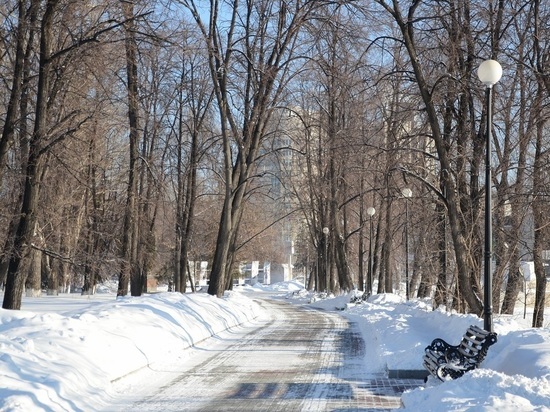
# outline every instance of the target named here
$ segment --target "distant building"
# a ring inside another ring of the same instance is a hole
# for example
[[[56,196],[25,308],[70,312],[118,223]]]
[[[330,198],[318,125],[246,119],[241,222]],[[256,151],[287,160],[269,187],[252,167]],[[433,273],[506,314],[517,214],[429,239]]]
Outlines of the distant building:
[[[272,284],[282,282],[289,281],[290,279],[290,273],[287,262],[284,264],[272,264],[271,271],[271,280]]]
[[[248,284],[253,285],[257,283],[264,284],[271,284],[271,262],[264,262],[261,266],[259,262],[260,261],[244,262],[240,268],[241,278],[245,280],[238,284]]]

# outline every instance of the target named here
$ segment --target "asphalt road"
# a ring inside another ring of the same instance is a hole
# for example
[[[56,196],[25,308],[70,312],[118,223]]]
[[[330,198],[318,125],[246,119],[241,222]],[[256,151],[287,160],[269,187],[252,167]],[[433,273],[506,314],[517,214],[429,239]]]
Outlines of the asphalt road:
[[[365,370],[364,357],[369,355],[368,343],[363,339],[357,326],[335,312],[323,312],[296,306],[282,301],[262,299],[260,303],[268,309],[269,317],[205,341],[190,350],[186,359],[146,371],[121,383],[119,391],[133,395],[119,398],[112,406],[112,411],[193,411],[222,412],[239,411],[388,411],[400,407],[400,394],[407,388],[419,386],[421,381],[388,379],[381,375],[374,375]]]

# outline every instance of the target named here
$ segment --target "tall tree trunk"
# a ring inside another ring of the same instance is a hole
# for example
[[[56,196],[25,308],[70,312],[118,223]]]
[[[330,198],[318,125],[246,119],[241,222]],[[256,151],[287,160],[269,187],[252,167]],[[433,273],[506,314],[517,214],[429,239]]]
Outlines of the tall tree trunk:
[[[84,240],[85,244],[84,277],[82,292],[83,295],[91,295],[95,294],[95,289],[98,279],[98,265],[96,260],[98,259],[97,252],[99,248],[99,226],[98,222],[100,211],[99,195],[97,192],[97,169],[95,156],[96,152],[96,133],[94,133],[89,142],[88,147],[88,160],[86,181],[87,183],[84,196],[84,204],[86,220],[86,224]]]
[[[447,251],[447,217],[444,203],[440,201],[436,205],[436,213],[438,217],[438,225],[437,229],[438,235],[438,268],[439,270],[436,277],[436,289],[434,297],[434,307],[437,308],[446,304],[449,298],[448,294],[447,267],[448,260]],[[444,174],[441,172],[441,185],[443,188],[443,195],[445,198],[444,183]]]
[[[384,231],[384,237],[383,258],[382,256],[384,271],[383,275],[384,283],[382,291],[379,284],[379,292],[389,293],[393,293],[393,275],[391,262],[392,242],[392,202],[389,191],[389,183],[388,185],[387,190],[388,201],[387,199],[385,213],[386,211]]]
[[[360,227],[359,231],[358,254],[358,283],[357,288],[360,290],[365,291],[368,289],[365,287],[364,264],[365,256],[364,233],[364,223],[365,225],[364,216],[364,179],[361,175],[360,186],[360,194],[359,217],[359,221]],[[373,239],[369,239],[370,243]],[[361,166],[364,168],[364,165]]]
[[[47,279],[47,295],[51,295],[56,296],[59,294],[59,273],[52,267],[50,257],[46,253],[42,253],[42,260],[41,264],[42,276],[43,278]]]
[[[230,247],[229,240],[232,234],[230,197],[225,199],[219,225],[215,251],[212,266],[208,291],[209,294],[218,296],[222,296],[226,286],[226,278],[229,248]]]
[[[40,2],[39,0],[32,0],[28,11],[24,1],[18,1],[18,22],[16,40],[16,46],[14,70],[14,76],[0,143],[0,186],[2,183],[4,170],[6,165],[8,149],[15,136],[15,126],[17,119],[17,106],[19,106],[19,133],[21,144],[22,174],[25,174],[26,162],[28,160],[27,125],[29,98],[29,84],[31,61],[30,55],[34,50],[34,40],[37,29],[35,29]],[[17,216],[22,204],[23,193],[21,193],[8,229],[2,256],[0,260],[0,283],[5,284],[7,276],[10,257],[13,250],[13,242],[15,238],[19,220]],[[23,52],[23,56],[19,55]]]
[[[330,189],[331,196],[329,205],[330,209],[331,222],[330,226],[333,233],[331,233],[333,258],[335,271],[333,281],[331,284],[331,291],[335,293],[348,292],[353,289],[353,281],[350,273],[346,249],[347,247],[346,242],[345,223],[346,219],[345,212],[345,207],[340,208],[339,206],[343,197],[345,177],[344,179],[341,165],[339,164],[341,160],[336,158],[337,152],[334,148],[331,142],[329,175]],[[335,132],[330,132],[335,138],[328,138],[332,142],[336,137],[335,126],[328,127]]]
[[[532,323],[532,327],[543,327],[547,279],[542,262],[542,249],[548,238],[542,235],[547,222],[546,214],[543,208],[544,197],[548,182],[542,178],[549,176],[548,165],[548,153],[543,138],[545,134],[546,118],[539,118],[536,124],[536,140],[533,176],[533,188],[534,196],[533,207],[535,234],[535,243],[533,252],[536,278],[535,304]],[[540,0],[534,0],[534,9],[535,33],[534,39],[537,71],[536,75],[537,83],[537,107],[541,107],[541,103],[550,91],[550,78],[547,67],[550,54],[549,50],[544,50],[540,42]]]
[[[533,254],[536,283],[535,302],[532,323],[532,327],[540,328],[544,326],[544,314],[546,290],[547,281],[544,269],[542,256],[545,242],[547,238],[544,234],[547,223],[547,213],[546,213],[544,196],[546,192],[546,183],[543,176],[548,176],[547,164],[548,158],[547,151],[544,146],[544,120],[537,124],[536,133],[537,133],[536,142],[533,176],[533,186],[534,198],[532,207],[534,219],[534,239]],[[539,95],[542,89],[539,87]]]
[[[194,284],[187,269],[189,265],[188,255],[189,247],[193,229],[195,204],[196,204],[197,180],[198,158],[199,145],[198,144],[198,130],[191,131],[191,144],[190,149],[188,170],[185,185],[185,195],[181,201],[183,202],[179,225],[180,225],[180,253],[178,265],[180,269],[180,288],[184,293],[186,289],[186,279],[185,274],[188,273],[191,287],[194,291]],[[198,119],[194,119],[193,123],[197,127],[200,125]],[[179,190],[183,190],[183,185],[181,185]]]
[[[41,151],[41,145],[47,134],[48,108],[48,97],[50,81],[51,51],[53,16],[60,0],[48,0],[45,6],[41,24],[40,54],[34,130],[29,146],[29,155],[26,170],[24,192],[19,221],[13,247],[14,252],[11,256],[9,261],[6,287],[3,304],[4,309],[20,309],[23,289],[27,275],[21,270],[23,260],[30,257],[30,249],[33,242],[34,232],[37,221],[36,211],[38,206],[41,178],[43,174],[44,162],[44,157]]]
[[[24,267],[26,272],[25,292],[27,297],[39,297],[41,294],[42,261],[42,252],[35,248],[31,247],[29,250],[29,262],[25,262]],[[36,240],[39,240],[38,237],[35,237]]]
[[[520,270],[519,263],[521,259],[517,245],[510,255],[508,271],[508,278],[504,297],[502,303],[501,314],[514,314],[515,305],[520,291],[523,285],[523,276]]]
[[[185,222],[184,218],[185,190],[185,177],[184,158],[183,153],[184,149],[183,140],[184,135],[183,120],[183,91],[180,91],[178,113],[177,157],[177,184],[176,207],[176,243],[174,259],[174,291],[179,292],[185,292],[185,266],[182,266],[183,256],[182,250],[184,242]],[[180,82],[183,89],[183,73]]]
[[[379,268],[380,266],[380,258],[379,260],[381,244],[380,238],[381,236],[382,217],[382,213],[378,213],[378,219],[376,224],[374,228],[374,245],[372,253],[372,268],[371,279],[374,283],[375,276],[377,271],[382,272]],[[378,282],[381,283],[383,282]]]
[[[127,195],[121,253],[121,264],[118,287],[117,296],[125,296],[128,292],[128,284],[131,279],[131,296],[140,296],[142,289],[142,284],[140,280],[140,275],[137,265],[137,241],[138,237],[137,228],[137,202],[139,143],[139,102],[137,56],[137,45],[135,35],[134,11],[132,2],[121,1],[122,7],[126,21],[125,28],[126,72],[127,78],[129,133],[129,149],[130,153],[129,160]]]
[[[22,0],[18,1],[18,19],[16,35],[16,41],[15,60],[13,70],[13,77],[11,90],[7,106],[2,133],[0,140],[0,188],[2,185],[4,170],[6,166],[8,157],[8,150],[14,139],[15,133],[15,127],[18,113],[17,109],[19,105],[23,83],[25,51],[25,41],[28,25],[26,13],[26,2]]]

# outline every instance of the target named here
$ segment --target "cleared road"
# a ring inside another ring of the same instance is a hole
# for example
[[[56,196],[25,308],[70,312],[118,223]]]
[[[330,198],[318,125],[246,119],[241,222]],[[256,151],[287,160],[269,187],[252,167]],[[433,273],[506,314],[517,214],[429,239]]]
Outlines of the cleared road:
[[[145,372],[122,383],[119,390],[134,394],[132,398],[118,399],[125,404],[112,405],[113,410],[142,411],[240,411],[376,411],[391,410],[400,407],[400,394],[407,388],[421,385],[420,381],[388,379],[370,374],[364,370],[364,356],[368,356],[368,348],[355,325],[336,313],[321,312],[303,308],[280,301],[264,299],[259,301],[269,311],[270,317],[206,341],[190,351],[188,359]]]

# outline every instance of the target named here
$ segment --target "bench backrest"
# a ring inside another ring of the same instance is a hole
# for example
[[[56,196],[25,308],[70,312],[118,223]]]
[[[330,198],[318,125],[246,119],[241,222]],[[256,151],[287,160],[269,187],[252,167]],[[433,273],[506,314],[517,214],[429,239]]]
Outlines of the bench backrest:
[[[465,356],[471,358],[480,356],[484,358],[486,354],[486,349],[491,345],[496,342],[496,334],[484,330],[472,324],[466,331],[459,345],[458,350]],[[484,359],[479,359],[478,362],[480,362]]]

